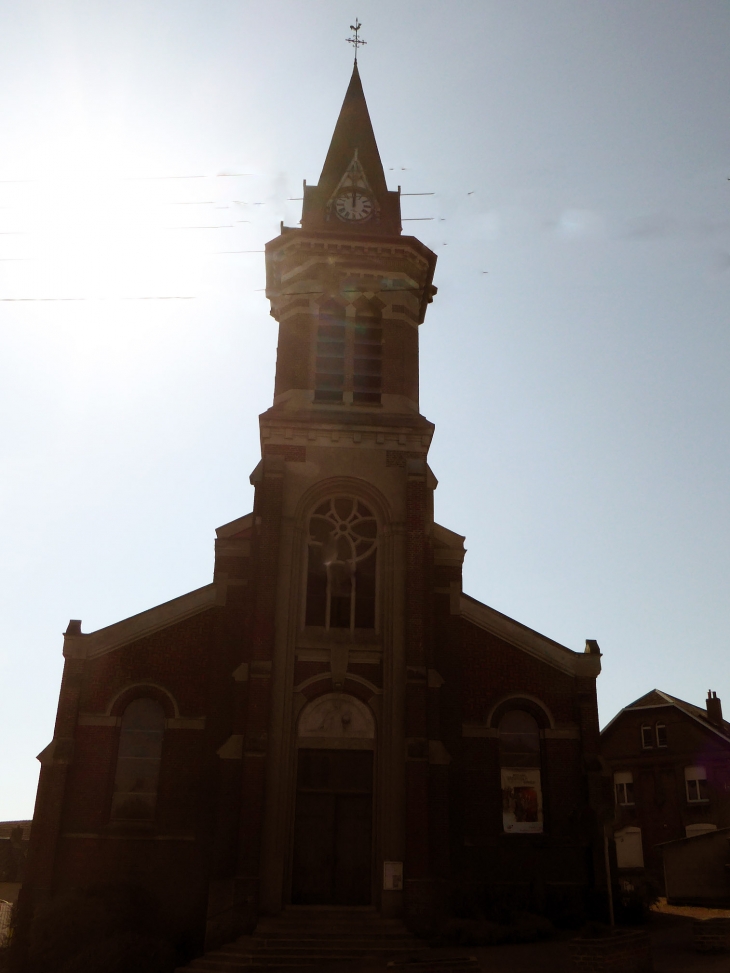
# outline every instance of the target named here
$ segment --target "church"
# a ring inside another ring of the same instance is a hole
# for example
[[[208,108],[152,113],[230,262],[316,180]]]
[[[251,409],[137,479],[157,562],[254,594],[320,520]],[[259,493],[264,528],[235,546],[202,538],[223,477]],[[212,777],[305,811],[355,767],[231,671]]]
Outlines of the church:
[[[421,932],[465,901],[506,903],[549,916],[591,910],[605,895],[602,779],[596,689],[601,657],[595,640],[575,652],[462,592],[463,537],[434,521],[435,476],[427,461],[435,426],[419,412],[419,328],[435,295],[436,254],[402,230],[400,189],[388,189],[356,62],[318,183],[304,186],[302,221],[266,244],[266,293],[279,330],[273,405],[259,417],[261,457],[252,474],[254,510],[217,529],[212,583],[92,633],[72,619],[63,638],[65,663],[53,740],[39,756],[41,770],[21,912],[27,917],[55,895],[109,881],[142,886],[159,903],[161,927],[191,955],[233,938],[291,907],[367,907]]]

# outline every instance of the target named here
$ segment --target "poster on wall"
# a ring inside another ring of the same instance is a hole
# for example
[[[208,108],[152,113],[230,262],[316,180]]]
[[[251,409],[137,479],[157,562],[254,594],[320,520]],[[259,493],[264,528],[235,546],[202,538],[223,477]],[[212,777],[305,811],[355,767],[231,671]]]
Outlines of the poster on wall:
[[[397,891],[403,889],[403,862],[384,861],[384,876],[383,889],[389,891]]]
[[[502,768],[501,775],[503,814],[503,827],[505,833],[543,833],[542,796],[540,778],[540,770],[536,768]]]

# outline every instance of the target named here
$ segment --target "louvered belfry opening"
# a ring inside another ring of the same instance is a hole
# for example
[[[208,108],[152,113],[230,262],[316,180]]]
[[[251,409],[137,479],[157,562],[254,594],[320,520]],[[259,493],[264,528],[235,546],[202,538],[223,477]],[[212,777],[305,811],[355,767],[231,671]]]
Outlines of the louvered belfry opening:
[[[334,301],[324,304],[320,310],[316,336],[316,352],[314,401],[320,403],[340,403],[349,401],[350,391],[353,404],[380,404],[382,385],[382,323],[379,310],[364,299],[357,307],[355,318],[347,318],[345,309]]]
[[[354,327],[353,358],[353,402],[363,404],[380,404],[382,383],[382,326],[379,312],[370,305],[365,305],[357,309]]]
[[[346,325],[345,310],[333,301],[321,307],[317,332],[314,402],[342,402],[345,380]]]

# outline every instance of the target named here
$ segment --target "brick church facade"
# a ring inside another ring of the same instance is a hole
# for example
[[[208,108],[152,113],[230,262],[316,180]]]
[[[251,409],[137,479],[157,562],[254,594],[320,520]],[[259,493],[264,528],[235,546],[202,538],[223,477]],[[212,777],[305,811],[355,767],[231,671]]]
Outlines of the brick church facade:
[[[443,914],[458,895],[506,901],[547,914],[600,899],[605,883],[602,828],[603,798],[595,682],[601,663],[596,642],[576,653],[461,592],[464,538],[433,521],[435,478],[427,462],[434,426],[419,411],[418,332],[434,294],[435,255],[415,237],[401,235],[400,192],[388,190],[356,65],[317,186],[305,186],[301,227],[286,228],[266,246],[267,294],[280,329],[273,406],[260,416],[261,460],[250,477],[255,489],[254,511],[217,530],[213,583],[88,635],[72,620],[64,638],[65,664],[53,741],[44,749],[21,916],[62,891],[112,881],[142,885],[159,901],[164,931],[191,954],[254,926],[260,915],[276,915],[285,905],[373,906],[384,916],[402,916],[415,929]]]

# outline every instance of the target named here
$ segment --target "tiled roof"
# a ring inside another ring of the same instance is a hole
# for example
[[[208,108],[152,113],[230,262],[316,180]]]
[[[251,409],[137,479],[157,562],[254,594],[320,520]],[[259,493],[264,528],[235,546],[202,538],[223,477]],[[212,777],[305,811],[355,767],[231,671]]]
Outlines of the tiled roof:
[[[657,689],[653,690],[624,707],[604,728],[601,732],[605,733],[621,714],[628,710],[638,710],[662,706],[674,706],[730,743],[730,722],[723,720],[723,728],[718,727],[709,720],[706,709],[702,708]]]

